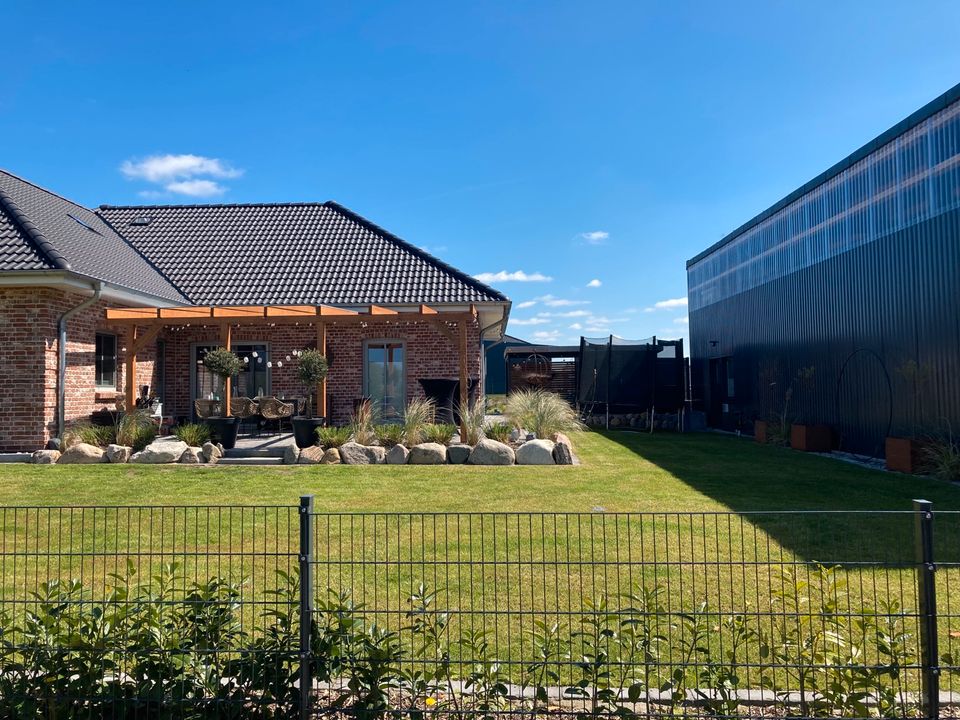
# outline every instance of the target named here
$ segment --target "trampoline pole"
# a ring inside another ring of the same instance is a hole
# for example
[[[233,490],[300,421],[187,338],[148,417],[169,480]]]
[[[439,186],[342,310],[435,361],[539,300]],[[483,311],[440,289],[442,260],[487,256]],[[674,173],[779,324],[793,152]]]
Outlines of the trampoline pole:
[[[608,431],[610,427],[610,378],[612,367],[612,333],[608,338],[608,362],[606,374],[606,419],[605,426]]]

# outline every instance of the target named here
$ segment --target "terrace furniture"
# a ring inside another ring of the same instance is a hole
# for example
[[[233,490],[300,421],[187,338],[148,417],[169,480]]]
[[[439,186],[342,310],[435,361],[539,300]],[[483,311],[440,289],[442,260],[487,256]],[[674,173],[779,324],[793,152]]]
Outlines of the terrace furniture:
[[[295,410],[295,403],[286,403],[280,400],[275,397],[270,396],[259,398],[259,408],[261,417],[267,422],[276,422],[278,433],[282,430],[282,423],[284,419],[288,420],[293,417]]]
[[[213,417],[223,417],[223,402],[219,400],[198,399],[194,401],[195,415],[200,419],[207,419]]]
[[[232,399],[231,406],[231,412],[232,416],[237,418],[241,426],[246,419],[255,418],[260,414],[259,404],[254,400],[248,397],[238,397]]]

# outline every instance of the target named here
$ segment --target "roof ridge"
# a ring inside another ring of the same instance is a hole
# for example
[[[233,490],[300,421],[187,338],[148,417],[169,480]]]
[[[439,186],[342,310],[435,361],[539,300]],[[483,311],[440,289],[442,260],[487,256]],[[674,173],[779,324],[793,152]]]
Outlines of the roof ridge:
[[[160,209],[199,209],[222,208],[269,207],[318,207],[325,206],[330,202],[308,201],[302,202],[263,202],[241,203],[205,203],[130,205],[120,205],[102,204],[92,210],[99,215],[99,210],[137,210]]]
[[[335,201],[330,200],[322,204],[343,214],[372,232],[381,236],[405,250],[411,253],[478,290],[505,302],[509,300],[504,294],[434,256],[426,251],[412,244],[373,222]]]
[[[43,233],[26,215],[20,208],[16,201],[2,189],[0,189],[0,204],[27,237],[34,245],[43,258],[57,269],[69,271],[72,269],[70,263],[46,237]],[[18,177],[8,173],[12,177]]]

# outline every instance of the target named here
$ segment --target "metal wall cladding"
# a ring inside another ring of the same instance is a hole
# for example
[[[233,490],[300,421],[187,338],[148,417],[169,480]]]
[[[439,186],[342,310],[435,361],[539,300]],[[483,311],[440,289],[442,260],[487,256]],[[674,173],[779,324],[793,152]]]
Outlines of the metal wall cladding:
[[[720,423],[730,429],[751,427],[753,421],[783,412],[788,388],[792,390],[786,418],[790,421],[827,424],[834,428],[842,450],[880,456],[886,435],[918,436],[960,431],[960,210],[953,210],[690,312],[691,359],[694,397],[705,410],[718,405],[717,388],[710,381],[710,358],[732,357],[733,396],[721,399],[728,405]],[[808,380],[797,376],[803,368],[814,368]]]

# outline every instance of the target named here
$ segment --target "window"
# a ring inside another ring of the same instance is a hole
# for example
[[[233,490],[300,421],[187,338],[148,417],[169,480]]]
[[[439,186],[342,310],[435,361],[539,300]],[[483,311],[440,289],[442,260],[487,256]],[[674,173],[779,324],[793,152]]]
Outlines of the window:
[[[117,365],[116,336],[111,334],[97,333],[95,337],[95,383],[96,387],[116,388],[116,369]]]
[[[395,341],[370,341],[365,345],[364,358],[364,394],[371,398],[382,419],[402,417],[405,407],[405,354],[403,342]]]

